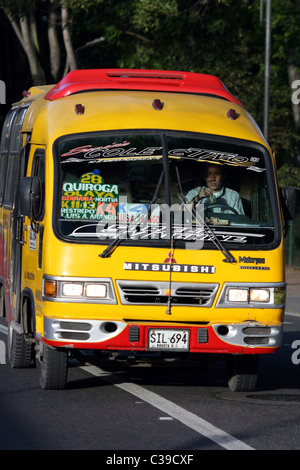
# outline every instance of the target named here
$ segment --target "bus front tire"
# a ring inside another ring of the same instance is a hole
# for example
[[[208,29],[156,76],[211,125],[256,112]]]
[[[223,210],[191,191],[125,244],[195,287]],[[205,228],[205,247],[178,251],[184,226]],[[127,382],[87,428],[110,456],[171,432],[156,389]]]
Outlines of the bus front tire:
[[[59,390],[64,389],[67,381],[68,361],[68,356],[67,352],[63,349],[59,349],[53,348],[49,346],[42,342],[38,342],[38,355],[37,361],[40,373],[40,385],[43,390]]]
[[[243,356],[234,356],[230,357],[227,361],[228,387],[230,391],[237,392],[249,392],[254,390],[257,382],[258,370],[258,355],[247,355]]]
[[[31,365],[33,357],[33,346],[31,342],[27,342],[24,334],[19,333],[9,324],[8,331],[8,349],[7,347],[8,355],[8,362],[12,368],[27,368]]]

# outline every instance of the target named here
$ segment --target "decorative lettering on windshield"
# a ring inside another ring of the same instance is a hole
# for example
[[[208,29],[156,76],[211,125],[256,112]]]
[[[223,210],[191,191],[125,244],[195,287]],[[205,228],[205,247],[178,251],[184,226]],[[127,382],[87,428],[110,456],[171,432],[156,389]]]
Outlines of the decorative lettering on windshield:
[[[66,219],[93,220],[116,220],[117,207],[119,202],[119,190],[118,185],[112,184],[106,184],[100,174],[99,170],[94,170],[94,172],[84,174],[75,182],[65,181],[62,186],[61,207],[61,216]]]
[[[62,157],[71,156],[84,153],[87,159],[91,153],[102,151],[106,151],[113,148],[116,148],[130,145],[130,143],[126,141],[121,142],[123,143],[115,143],[108,145],[98,147],[94,147],[90,144],[74,148],[67,152],[61,155]]]
[[[138,149],[135,147],[127,147],[132,144],[126,140],[120,143],[114,143],[107,145],[94,147],[90,144],[73,148],[61,155],[63,158],[62,163],[81,162],[91,160],[95,162],[99,161],[104,158],[109,162],[109,159],[118,157],[125,161],[134,158],[161,157],[162,151],[162,147],[146,147],[142,149]],[[181,159],[190,159],[198,161],[212,162],[244,167],[258,172],[265,171],[265,168],[258,166],[260,162],[260,158],[252,156],[251,157],[240,155],[237,153],[230,153],[219,151],[190,147],[192,148],[179,148],[169,149],[168,154],[170,158]]]

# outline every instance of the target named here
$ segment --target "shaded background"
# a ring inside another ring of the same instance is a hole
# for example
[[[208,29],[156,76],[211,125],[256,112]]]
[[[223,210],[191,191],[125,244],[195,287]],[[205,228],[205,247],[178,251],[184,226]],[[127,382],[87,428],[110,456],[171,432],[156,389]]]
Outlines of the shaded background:
[[[217,75],[243,104],[262,129],[264,109],[265,32],[266,0],[72,0],[0,0],[0,39],[1,43],[0,78],[6,84],[6,104],[0,104],[0,126],[11,104],[22,99],[22,91],[35,84],[55,84],[71,69],[96,68],[135,68],[179,70]],[[299,88],[300,97],[300,0],[272,0],[269,129],[269,142],[276,155],[280,186],[300,186],[300,171],[297,157],[300,153],[300,105],[292,103],[292,93]],[[291,225],[286,241],[286,260],[288,264],[300,267],[300,214]]]

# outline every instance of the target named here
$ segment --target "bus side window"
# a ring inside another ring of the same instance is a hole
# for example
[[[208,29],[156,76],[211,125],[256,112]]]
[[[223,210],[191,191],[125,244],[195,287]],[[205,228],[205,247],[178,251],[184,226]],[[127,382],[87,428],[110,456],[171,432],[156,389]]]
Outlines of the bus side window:
[[[33,159],[31,175],[32,176],[40,178],[42,185],[42,191],[43,195],[44,195],[45,185],[45,150],[43,149],[37,149],[35,152]],[[42,216],[38,219],[41,220],[43,217],[44,211],[44,207],[42,212]]]
[[[17,110],[16,115],[10,137],[8,157],[6,176],[4,196],[4,204],[7,209],[12,209],[14,205],[15,193],[16,188],[16,184],[18,180],[19,168],[19,157],[21,148],[22,140],[22,136],[21,131],[23,122],[28,106],[22,107]]]
[[[16,114],[17,108],[13,108],[8,113],[4,122],[1,139],[0,156],[0,206],[2,206],[5,186],[8,157],[9,145],[11,133],[12,124],[14,120]]]

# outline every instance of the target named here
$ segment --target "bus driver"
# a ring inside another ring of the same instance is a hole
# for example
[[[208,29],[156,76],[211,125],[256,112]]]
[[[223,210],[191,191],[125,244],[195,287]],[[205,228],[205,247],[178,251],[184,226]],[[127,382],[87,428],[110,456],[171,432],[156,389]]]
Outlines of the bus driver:
[[[192,202],[195,206],[199,203],[204,204],[204,210],[209,210],[210,214],[230,213],[234,214],[244,215],[244,211],[241,199],[237,192],[229,188],[225,187],[222,183],[224,174],[222,166],[215,164],[207,164],[203,177],[207,186],[200,186],[189,191],[186,196],[186,199],[188,203]]]

